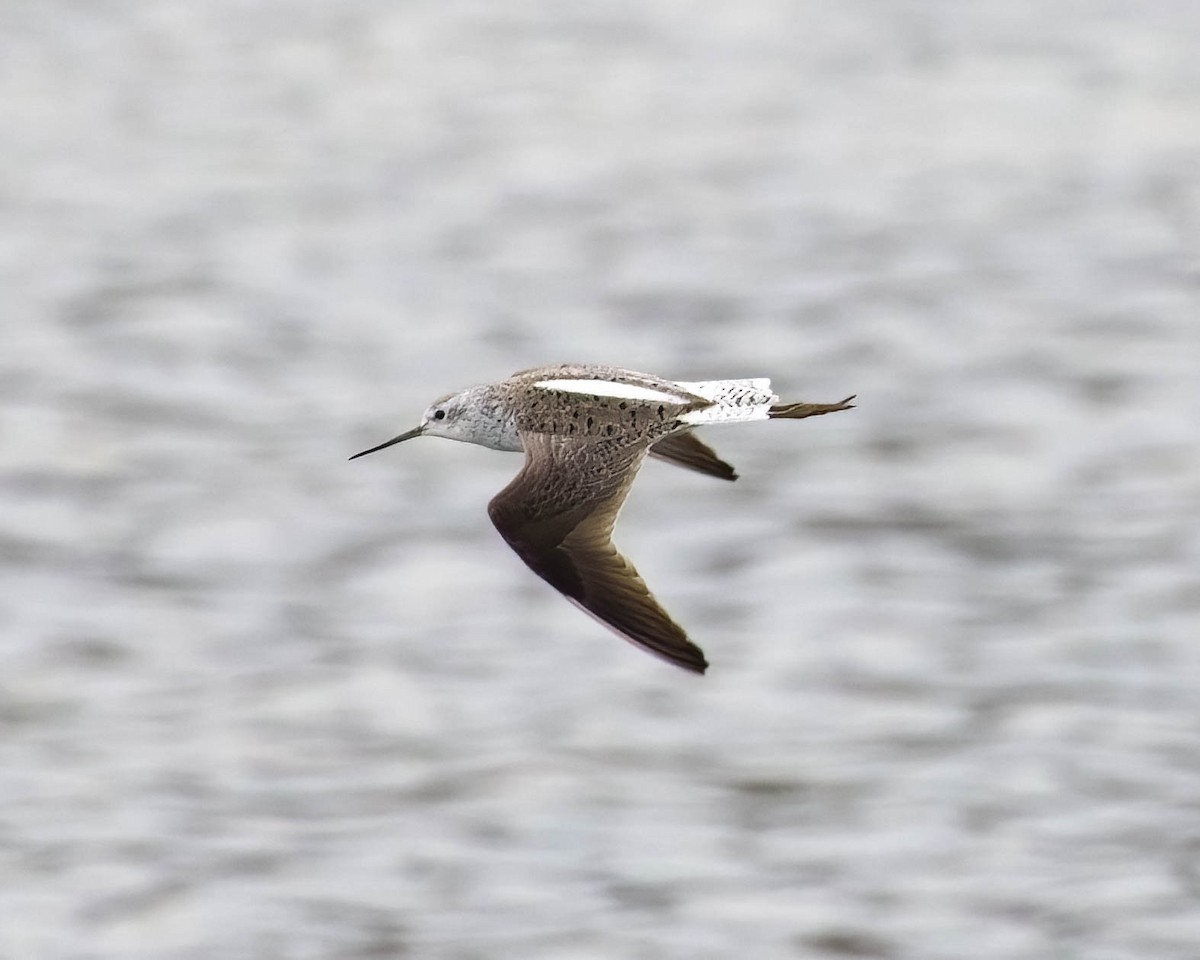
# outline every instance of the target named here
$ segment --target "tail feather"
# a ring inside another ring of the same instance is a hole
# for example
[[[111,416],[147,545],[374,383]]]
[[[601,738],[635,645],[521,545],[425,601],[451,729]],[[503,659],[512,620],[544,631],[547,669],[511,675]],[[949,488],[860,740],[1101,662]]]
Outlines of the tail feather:
[[[784,403],[772,405],[768,411],[769,418],[800,419],[850,409],[856,406],[849,401],[854,400],[856,395],[851,395],[839,403],[827,404],[803,403]]]

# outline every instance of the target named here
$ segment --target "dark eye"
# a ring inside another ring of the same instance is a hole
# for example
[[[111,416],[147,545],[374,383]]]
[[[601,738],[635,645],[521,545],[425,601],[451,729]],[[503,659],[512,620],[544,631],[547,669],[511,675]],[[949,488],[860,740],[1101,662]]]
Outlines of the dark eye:
[[[432,419],[439,421],[445,419],[446,413],[444,409],[439,409],[434,412]]]

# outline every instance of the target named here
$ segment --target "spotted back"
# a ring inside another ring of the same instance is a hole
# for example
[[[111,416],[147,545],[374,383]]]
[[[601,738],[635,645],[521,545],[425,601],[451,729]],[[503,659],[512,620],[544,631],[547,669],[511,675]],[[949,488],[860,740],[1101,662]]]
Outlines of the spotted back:
[[[578,365],[535,369],[518,374],[510,380],[519,388],[519,398],[515,404],[518,430],[569,437],[604,439],[623,437],[650,444],[679,428],[685,415],[712,406],[712,401],[689,392],[670,381],[617,368]]]

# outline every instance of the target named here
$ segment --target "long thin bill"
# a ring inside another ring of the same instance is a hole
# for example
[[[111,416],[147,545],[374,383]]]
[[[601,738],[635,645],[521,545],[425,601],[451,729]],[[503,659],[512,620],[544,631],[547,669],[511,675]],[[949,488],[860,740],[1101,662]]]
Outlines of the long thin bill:
[[[347,459],[351,460],[375,452],[415,437],[419,436],[424,428],[419,426],[385,442],[356,454]]]

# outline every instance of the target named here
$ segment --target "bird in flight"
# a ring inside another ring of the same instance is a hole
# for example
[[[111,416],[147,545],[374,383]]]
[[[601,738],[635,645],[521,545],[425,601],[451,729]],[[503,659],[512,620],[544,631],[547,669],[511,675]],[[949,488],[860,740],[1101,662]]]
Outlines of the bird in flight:
[[[736,471],[693,433],[696,426],[773,419],[798,419],[850,409],[854,395],[836,403],[780,403],[766,378],[678,382],[611,366],[580,364],[530,368],[497,383],[474,386],[433,402],[417,427],[353,456],[351,460],[422,435],[443,437],[505,451],[524,452],[524,465],[516,476],[489,504],[489,517],[509,546],[536,573],[576,605],[632,643],[683,669],[703,674],[708,665],[703,653],[659,604],[631,563],[614,547],[611,536],[615,520],[646,455],[725,480],[736,480]]]

